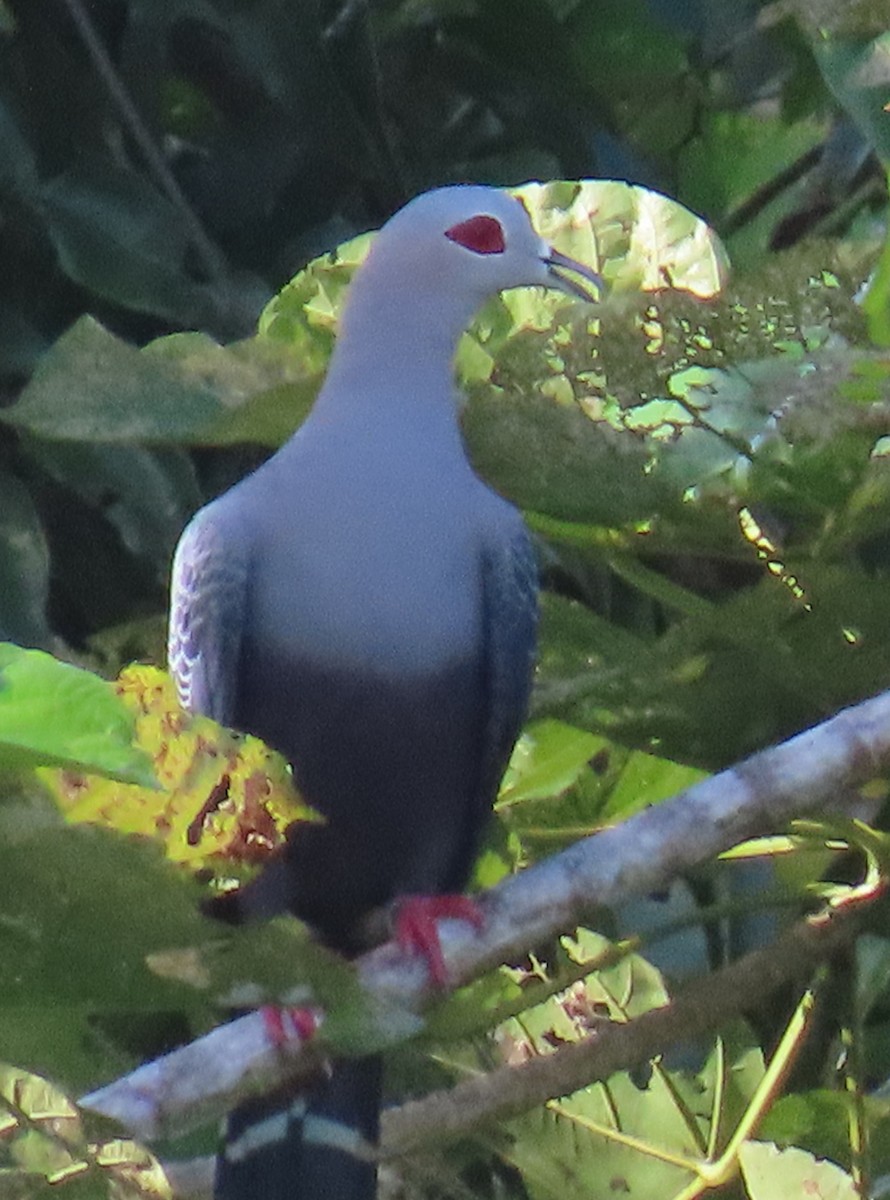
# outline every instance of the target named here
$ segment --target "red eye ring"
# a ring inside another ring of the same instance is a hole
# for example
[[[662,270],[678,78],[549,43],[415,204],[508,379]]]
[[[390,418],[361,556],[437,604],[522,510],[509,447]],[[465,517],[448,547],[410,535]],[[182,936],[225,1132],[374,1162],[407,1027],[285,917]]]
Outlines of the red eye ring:
[[[495,218],[486,214],[479,214],[457,224],[445,231],[446,237],[474,253],[486,255],[504,253],[507,244],[502,224]]]

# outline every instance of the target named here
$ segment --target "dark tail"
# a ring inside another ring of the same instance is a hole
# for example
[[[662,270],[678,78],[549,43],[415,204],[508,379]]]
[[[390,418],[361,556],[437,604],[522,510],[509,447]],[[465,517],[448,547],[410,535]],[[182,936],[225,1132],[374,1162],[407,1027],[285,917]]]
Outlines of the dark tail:
[[[280,1093],[247,1101],[232,1112],[225,1122],[223,1145],[218,1156],[214,1190],[214,1200],[374,1200],[376,1192],[376,1165],[360,1154],[377,1144],[380,1111],[382,1062],[378,1056],[335,1063],[332,1074],[306,1092]]]

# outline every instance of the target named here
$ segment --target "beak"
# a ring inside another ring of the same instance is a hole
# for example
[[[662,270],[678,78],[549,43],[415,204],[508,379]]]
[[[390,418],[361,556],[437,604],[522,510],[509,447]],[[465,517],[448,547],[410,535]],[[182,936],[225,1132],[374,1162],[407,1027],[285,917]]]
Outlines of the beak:
[[[548,267],[555,287],[588,302],[598,301],[605,292],[605,285],[601,276],[591,268],[565,255],[551,247],[543,260]],[[581,283],[561,273],[567,271],[579,276],[594,287],[595,295]]]

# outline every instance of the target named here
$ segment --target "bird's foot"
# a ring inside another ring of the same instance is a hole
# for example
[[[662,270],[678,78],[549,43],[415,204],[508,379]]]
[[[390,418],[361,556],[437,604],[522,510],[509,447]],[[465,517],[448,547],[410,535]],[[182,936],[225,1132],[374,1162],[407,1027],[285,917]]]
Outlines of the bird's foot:
[[[465,920],[478,929],[484,925],[484,916],[477,902],[465,895],[449,894],[445,895],[417,895],[404,897],[398,901],[395,913],[394,931],[396,940],[402,949],[422,955],[426,961],[433,983],[439,988],[447,985],[447,972],[440,943],[437,922],[443,919]]]
[[[260,1010],[267,1038],[272,1045],[279,1048],[293,1041],[306,1042],[313,1038],[321,1023],[321,1016],[318,1010],[308,1007],[283,1007],[265,1004]]]

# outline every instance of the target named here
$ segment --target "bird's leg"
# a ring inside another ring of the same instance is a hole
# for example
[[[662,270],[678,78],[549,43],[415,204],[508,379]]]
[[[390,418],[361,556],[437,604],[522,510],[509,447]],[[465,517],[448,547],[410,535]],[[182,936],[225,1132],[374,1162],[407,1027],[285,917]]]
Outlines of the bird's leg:
[[[273,1046],[280,1047],[295,1039],[301,1042],[309,1041],[316,1033],[321,1023],[319,1010],[308,1007],[283,1007],[271,1005],[263,1005],[260,1011],[267,1036]]]
[[[396,904],[394,926],[395,938],[403,949],[424,956],[433,982],[439,988],[447,985],[447,971],[442,953],[437,924],[438,920],[447,919],[465,920],[478,929],[484,925],[484,916],[477,902],[470,897],[459,894],[439,895],[414,895],[401,898]]]

